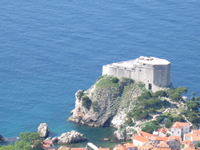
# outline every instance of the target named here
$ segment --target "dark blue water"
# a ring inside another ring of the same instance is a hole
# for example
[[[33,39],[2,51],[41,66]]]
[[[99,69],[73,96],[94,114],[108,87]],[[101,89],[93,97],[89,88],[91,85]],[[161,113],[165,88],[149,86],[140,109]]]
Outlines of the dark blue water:
[[[14,137],[25,131],[36,131],[39,124],[45,121],[49,126],[51,131],[60,134],[74,129],[83,133],[90,138],[90,141],[95,142],[98,138],[108,136],[107,133],[112,130],[107,128],[105,132],[101,129],[92,129],[66,121],[75,105],[74,93],[81,88],[85,90],[95,83],[96,79],[101,76],[102,66],[109,63],[133,59],[141,56],[152,56],[166,59],[171,62],[172,82],[175,87],[182,86],[188,87],[188,96],[193,90],[199,97],[200,93],[200,23],[200,1],[194,0],[178,0],[174,1],[170,0],[166,1],[154,0],[136,0],[124,1],[104,0],[94,1],[90,0],[82,1],[78,0],[42,1],[12,1],[1,0],[0,3],[0,134],[6,137]],[[97,133],[96,140],[95,137],[95,131]]]

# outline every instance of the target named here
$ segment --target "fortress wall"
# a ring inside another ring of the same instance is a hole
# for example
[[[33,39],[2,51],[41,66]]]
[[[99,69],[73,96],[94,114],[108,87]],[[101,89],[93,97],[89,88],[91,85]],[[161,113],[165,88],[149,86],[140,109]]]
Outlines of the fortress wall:
[[[106,75],[105,74],[109,75],[109,69],[108,65],[104,65],[103,68],[102,75]]]
[[[155,65],[154,68],[154,84],[159,87],[166,87],[170,85],[171,83],[171,75],[170,68],[170,64],[168,65]]]
[[[171,83],[171,71],[170,64],[168,65],[156,65],[140,63],[136,65],[134,65],[131,67],[120,66],[111,64],[112,65],[104,65],[103,68],[103,72],[102,74],[112,75],[119,78],[124,77],[130,78],[136,81],[140,81],[144,82],[146,89],[149,89],[153,91],[154,92],[163,88],[161,87],[166,87],[170,85]]]
[[[111,67],[109,68],[109,72],[110,74],[108,75],[112,75],[119,78],[124,77],[130,78],[130,69],[126,68],[125,70],[125,67],[119,67],[115,66],[117,67]]]

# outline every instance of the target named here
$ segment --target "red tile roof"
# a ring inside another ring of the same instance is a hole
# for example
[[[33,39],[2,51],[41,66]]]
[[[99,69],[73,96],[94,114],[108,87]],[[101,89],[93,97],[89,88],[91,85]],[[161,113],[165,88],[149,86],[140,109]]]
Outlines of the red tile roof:
[[[157,145],[159,148],[169,148],[169,146],[166,142],[162,141]]]
[[[156,141],[166,141],[164,142],[168,141],[168,137],[151,137],[151,140]]]
[[[153,149],[153,146],[151,145],[146,145],[144,146],[137,146],[138,150],[149,150]]]
[[[200,130],[192,130],[192,133],[196,134],[200,134]]]
[[[135,147],[137,147],[132,143],[127,143],[123,145],[128,148]]]
[[[145,142],[149,141],[149,139],[138,135],[139,134],[136,134],[133,139],[138,141]]]
[[[149,134],[149,133],[143,131],[139,131],[139,135],[145,137],[145,138],[149,138],[153,136],[153,134]]]
[[[153,150],[171,150],[171,148],[153,148]]]
[[[116,147],[115,146],[116,150],[128,150],[128,148],[124,146],[123,146],[120,144],[119,143]]]
[[[182,126],[190,126],[190,124],[189,123],[181,122],[175,122],[172,126],[171,128],[180,128],[181,130]]]
[[[169,136],[168,138],[169,140],[173,140],[182,141],[182,138],[179,136]]]
[[[164,134],[168,133],[166,132],[168,131],[164,128],[160,128],[158,131],[158,132],[162,132]]]
[[[97,149],[99,150],[110,150],[110,148],[104,148],[100,147],[100,148]]]

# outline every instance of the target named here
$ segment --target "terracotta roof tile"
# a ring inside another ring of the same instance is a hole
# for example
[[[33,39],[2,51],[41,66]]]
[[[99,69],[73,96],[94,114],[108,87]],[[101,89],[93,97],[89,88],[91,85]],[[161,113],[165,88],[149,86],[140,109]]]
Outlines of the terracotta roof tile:
[[[160,132],[161,132],[165,134],[167,133],[167,130],[164,128],[162,128],[157,131]]]
[[[200,134],[200,130],[192,130],[192,133],[196,134]]]
[[[150,134],[146,132],[140,131],[139,130],[139,135],[145,137],[145,138],[149,138],[153,136],[153,134]]]
[[[138,135],[139,134],[136,134],[133,139],[137,140],[138,141],[145,142],[149,141],[149,139]]]
[[[104,148],[100,147],[100,148],[97,149],[99,150],[110,150],[110,148]]]
[[[132,143],[125,143],[124,146],[128,148],[135,147],[137,147]]]
[[[168,137],[151,137],[151,140],[156,141],[166,141],[164,142],[168,141]]]
[[[169,146],[166,142],[162,141],[161,140],[160,144],[156,145],[160,148],[169,148]]]
[[[180,128],[181,130],[182,126],[190,126],[190,124],[189,123],[181,122],[175,122],[172,126],[171,128]]]
[[[137,146],[138,150],[149,150],[153,149],[153,146],[151,145],[146,145],[144,146]]]
[[[153,148],[153,150],[171,150],[171,148]]]
[[[116,148],[115,146],[116,150],[128,150],[128,148],[124,146],[123,146],[120,144],[118,144]]]
[[[169,140],[173,140],[182,141],[182,138],[179,136],[169,136],[168,138]]]

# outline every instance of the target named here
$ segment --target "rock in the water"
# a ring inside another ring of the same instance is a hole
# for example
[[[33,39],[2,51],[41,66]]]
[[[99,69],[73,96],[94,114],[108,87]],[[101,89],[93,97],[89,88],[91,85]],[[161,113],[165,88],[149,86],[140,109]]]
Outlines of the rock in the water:
[[[111,139],[107,138],[104,138],[104,141],[109,141]]]
[[[51,137],[49,137],[44,140],[51,140]]]
[[[41,123],[38,128],[38,132],[40,136],[40,137],[44,138],[47,137],[50,131],[47,124],[45,123]]]
[[[0,142],[4,141],[5,140],[1,134],[0,137]]]
[[[82,142],[82,141],[86,141],[87,139],[85,136],[84,138],[82,133],[81,135],[80,133],[73,130],[70,132],[64,133],[59,137],[56,139],[56,137],[54,140],[54,138],[51,140],[55,141],[57,140],[57,144],[68,144]]]
[[[58,138],[57,137],[53,137],[55,138],[52,138],[53,143],[57,143],[58,142]]]
[[[57,150],[70,150],[70,147],[62,146]]]

